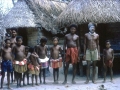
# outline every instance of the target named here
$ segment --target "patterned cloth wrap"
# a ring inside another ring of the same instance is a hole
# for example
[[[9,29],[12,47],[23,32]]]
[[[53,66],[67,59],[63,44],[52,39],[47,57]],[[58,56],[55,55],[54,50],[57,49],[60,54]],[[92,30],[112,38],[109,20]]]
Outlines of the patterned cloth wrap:
[[[29,73],[32,74],[39,75],[40,66],[35,66],[30,63],[28,65]]]
[[[112,60],[106,60],[105,63],[106,66],[111,68],[112,66],[113,68],[113,64]]]
[[[45,59],[38,58],[39,63],[40,61],[41,69],[49,67],[48,66],[48,62],[49,58],[47,57],[43,58]]]
[[[13,63],[14,64],[23,65],[27,64],[27,59],[24,59],[21,61],[14,60]]]
[[[62,58],[58,58],[60,59],[51,59],[50,62],[50,66],[53,68],[58,68],[62,67]]]
[[[14,60],[13,63],[14,67],[14,71],[18,72],[19,73],[23,73],[27,71],[27,59],[24,59],[21,61]]]

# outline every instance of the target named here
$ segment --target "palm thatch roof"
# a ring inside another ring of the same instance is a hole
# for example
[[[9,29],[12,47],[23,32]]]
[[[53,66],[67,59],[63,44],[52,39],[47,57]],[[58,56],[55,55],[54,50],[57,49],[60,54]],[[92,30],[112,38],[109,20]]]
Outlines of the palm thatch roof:
[[[59,30],[56,24],[55,20],[66,7],[67,5],[68,4],[64,3],[48,0],[25,0],[30,8],[33,12],[35,16],[35,20],[38,27],[41,26],[47,30],[48,31],[52,32],[54,34],[61,33],[61,30]]]
[[[4,36],[6,31],[5,30],[5,29],[2,24],[3,20],[3,16],[0,12],[0,36]],[[0,40],[1,42],[1,37]]]
[[[33,12],[30,10],[28,6],[24,0],[18,0],[18,1],[15,5],[10,11],[4,18],[3,24],[5,28],[20,27],[36,27],[34,16]]]
[[[70,2],[65,10],[61,13],[57,19],[58,25],[61,26],[68,25],[74,23],[78,24],[91,22],[98,23],[105,23],[120,22],[120,0],[74,0]]]

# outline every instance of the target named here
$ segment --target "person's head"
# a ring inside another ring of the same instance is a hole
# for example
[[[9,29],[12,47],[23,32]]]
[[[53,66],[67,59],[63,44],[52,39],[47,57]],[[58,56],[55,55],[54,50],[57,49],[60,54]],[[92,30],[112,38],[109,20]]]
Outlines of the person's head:
[[[59,38],[57,37],[53,37],[52,41],[53,39],[53,44],[56,45],[58,44],[59,40]]]
[[[46,37],[42,37],[40,40],[41,45],[44,46],[45,46],[47,42],[47,38]]]
[[[17,45],[21,45],[23,41],[23,40],[22,36],[17,36],[16,39]]]
[[[5,45],[6,47],[10,47],[11,43],[10,39],[5,39]]]
[[[95,26],[95,24],[90,22],[88,25],[88,26],[90,33],[94,33],[95,31],[96,24]]]
[[[8,39],[11,37],[9,33],[5,33],[5,38]]]
[[[69,28],[71,33],[71,34],[75,34],[75,33],[77,29],[77,25],[73,24],[72,25],[71,24]]]
[[[30,47],[29,50],[30,53],[33,53],[34,52],[34,48],[32,47]]]
[[[109,40],[107,40],[106,43],[106,48],[110,48],[111,44]]]
[[[11,28],[11,31],[12,37],[16,37],[17,35],[17,29],[15,28]]]
[[[27,45],[25,48],[25,52],[29,52],[29,47]]]

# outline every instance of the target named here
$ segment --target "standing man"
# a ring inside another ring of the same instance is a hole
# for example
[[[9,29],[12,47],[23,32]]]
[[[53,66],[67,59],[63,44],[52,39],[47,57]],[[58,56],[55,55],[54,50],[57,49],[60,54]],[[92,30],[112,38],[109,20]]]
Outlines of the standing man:
[[[75,84],[76,83],[74,79],[75,79],[76,72],[76,68],[78,60],[79,60],[79,56],[80,52],[78,51],[80,51],[79,42],[79,36],[75,34],[77,29],[77,26],[75,25],[71,25],[70,28],[70,33],[65,35],[64,44],[63,51],[64,49],[64,57],[63,57],[65,61],[66,64],[65,69],[65,74],[64,72],[65,76],[65,79],[63,83],[64,84],[68,83],[67,82],[67,77],[69,65],[71,62],[73,66],[73,74],[72,83]],[[66,48],[66,52],[65,54],[65,50]]]
[[[96,67],[97,60],[100,60],[100,56],[99,45],[99,36],[96,32],[95,34],[95,24],[91,23],[88,24],[89,31],[90,32],[85,34],[84,43],[84,60],[88,61],[87,62],[87,70],[86,68],[87,79],[85,83],[88,84],[89,82],[90,70],[90,66],[92,60],[93,62],[93,76],[92,81],[95,85],[96,82],[95,81]]]

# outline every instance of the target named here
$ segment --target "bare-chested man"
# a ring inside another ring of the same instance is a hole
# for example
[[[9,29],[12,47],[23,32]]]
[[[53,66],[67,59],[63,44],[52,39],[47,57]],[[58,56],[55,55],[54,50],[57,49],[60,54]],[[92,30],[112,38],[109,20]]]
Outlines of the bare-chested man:
[[[40,64],[39,66],[38,60],[39,56],[37,54],[34,50],[34,48],[30,48],[30,50],[31,54],[29,58],[30,62],[29,66],[28,64],[29,72],[31,75],[32,73],[32,86],[34,86],[34,78],[35,76],[36,85],[40,85],[38,83],[38,77],[40,69],[39,71],[40,67]]]
[[[54,83],[57,84],[58,84],[59,73],[59,69],[61,66],[62,59],[59,57],[59,54],[60,52],[62,57],[62,51],[61,46],[58,45],[59,39],[58,37],[53,37],[53,44],[54,44],[52,48],[51,46],[51,50],[50,61],[51,64],[50,64],[53,69],[53,73]],[[57,76],[57,80],[56,78]]]
[[[106,43],[106,49],[103,50],[103,65],[105,70],[104,71],[104,81],[103,81],[105,84],[106,80],[107,67],[109,67],[110,71],[111,79],[112,84],[113,82],[113,71],[112,70],[114,57],[114,50],[111,48],[110,47],[111,45],[109,40],[107,40]]]
[[[79,50],[80,52],[79,41],[79,36],[75,34],[76,30],[77,30],[77,26],[75,25],[71,25],[70,28],[70,33],[65,35],[64,44],[63,51],[64,49],[64,57],[63,57],[65,61],[66,64],[65,69],[65,74],[64,72],[65,76],[65,79],[63,83],[64,84],[68,83],[67,82],[67,77],[69,65],[71,62],[73,66],[73,75],[72,82],[73,84],[77,83],[74,81],[76,73],[76,69],[77,63],[79,59],[79,54],[80,54]],[[65,55],[65,50],[67,47],[66,53]]]
[[[13,48],[16,44],[17,31],[17,29],[15,28],[11,28],[10,32],[11,30],[11,39],[10,37],[11,44],[11,48]],[[13,83],[13,73],[14,72],[14,80],[15,82],[15,75],[16,73],[14,71],[12,73],[11,71],[11,79]]]
[[[11,35],[12,35],[10,39],[11,41],[11,48],[13,48],[16,44],[17,31],[14,27],[11,31]]]
[[[25,47],[26,46],[22,45],[23,39],[21,36],[17,36],[16,39],[16,43],[17,41],[16,46],[13,47],[13,53],[15,56],[13,64],[14,64],[14,71],[16,72],[17,86],[17,87],[21,87],[22,73],[24,73],[27,69],[27,60],[24,58],[26,58],[25,53]]]
[[[87,79],[85,83],[87,83],[85,84],[89,83],[90,68],[91,61],[93,61],[93,75],[92,82],[95,83],[97,83],[95,81],[96,67],[97,60],[101,59],[100,58],[99,45],[99,35],[95,33],[95,24],[91,23],[88,24],[89,31],[90,32],[85,34],[84,43],[84,60],[87,60],[87,70],[86,68]]]
[[[2,58],[1,69],[2,69],[1,74],[2,74],[1,81],[1,88],[3,88],[3,84],[5,75],[5,72],[7,72],[7,79],[8,83],[7,86],[8,84],[8,89],[10,89],[10,74],[13,70],[12,61],[12,49],[10,47],[10,43],[11,45],[10,39],[6,39],[5,42],[5,46],[1,49],[0,54]]]
[[[40,39],[40,45],[37,45],[35,48],[35,52],[38,54],[41,66],[40,71],[39,77],[40,79],[40,83],[42,83],[41,77],[42,70],[43,72],[43,76],[44,82],[43,83],[46,84],[45,79],[45,73],[46,75],[45,69],[48,68],[48,62],[49,58],[47,56],[47,47],[45,46],[47,42],[47,38],[43,37]]]

